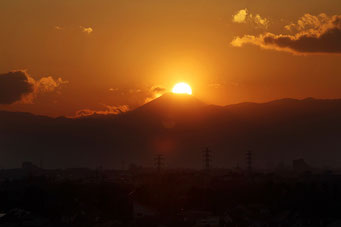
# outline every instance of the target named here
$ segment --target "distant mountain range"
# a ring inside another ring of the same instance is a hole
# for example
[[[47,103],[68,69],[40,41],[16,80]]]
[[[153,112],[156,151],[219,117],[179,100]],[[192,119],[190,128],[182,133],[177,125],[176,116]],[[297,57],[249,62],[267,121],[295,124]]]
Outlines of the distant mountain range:
[[[67,118],[54,118],[33,115],[28,113],[0,111],[0,167],[5,168],[19,166],[22,161],[42,162],[46,168],[67,167],[90,167],[103,166],[107,168],[117,168],[126,167],[132,163],[139,165],[152,166],[154,162],[154,155],[158,153],[164,153],[166,166],[173,167],[198,168],[202,167],[202,150],[209,146],[213,153],[213,165],[217,167],[233,167],[237,165],[243,168],[245,161],[245,151],[253,150],[255,166],[259,168],[274,168],[281,162],[290,164],[293,159],[304,158],[307,162],[317,166],[341,166],[341,99],[333,100],[321,100],[310,98],[301,100],[291,99],[283,99],[265,103],[246,103],[224,106],[207,105],[192,96],[184,95],[166,94],[134,110],[117,115],[94,115],[75,119]]]

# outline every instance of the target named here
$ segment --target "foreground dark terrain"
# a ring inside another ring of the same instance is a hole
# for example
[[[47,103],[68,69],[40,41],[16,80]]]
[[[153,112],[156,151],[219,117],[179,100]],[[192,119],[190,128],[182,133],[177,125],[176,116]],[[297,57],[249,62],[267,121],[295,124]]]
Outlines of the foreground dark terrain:
[[[256,152],[255,166],[262,168],[272,168],[283,162],[288,166],[293,159],[304,158],[310,163],[316,166],[323,167],[327,166],[336,167],[341,166],[341,161],[338,157],[341,149],[341,100],[321,100],[309,98],[301,100],[291,99],[284,99],[266,103],[243,103],[224,107],[204,104],[192,96],[183,96],[167,94],[136,109],[117,115],[95,115],[79,118],[53,118],[17,112],[0,112],[0,168],[12,168],[20,165],[21,161],[29,160],[38,163],[42,161],[45,167],[53,168],[90,167],[103,166],[107,168],[121,168],[123,162],[128,164],[132,163],[151,167],[155,153],[164,153],[167,157],[167,164],[173,168],[202,168],[201,152],[207,146],[215,152],[215,166],[222,168],[233,168],[239,163],[244,163],[244,154],[246,150],[252,150]]]
[[[24,163],[23,168],[1,171],[0,198],[0,226],[99,226],[231,226],[235,227],[254,226],[340,226],[341,220],[341,176],[328,171],[305,171],[305,164],[301,161],[295,162],[294,169],[286,170],[279,170],[274,173],[246,172],[238,168],[232,170],[214,169],[202,171],[184,170],[167,170],[159,171],[133,166],[127,171],[95,169],[97,170],[82,169],[46,170],[37,167],[30,163]]]
[[[341,100],[285,99],[262,104],[245,103],[223,107],[205,104],[193,97],[167,94],[134,110],[116,115],[93,115],[77,118],[53,118],[17,112],[0,112],[0,139],[1,155],[0,188],[0,226],[75,226],[79,227],[96,226],[230,226],[237,227],[256,226],[273,227],[308,226],[341,226],[341,178],[338,167],[341,163],[337,157],[341,148]],[[15,168],[23,160],[32,161],[23,163],[21,168]],[[208,146],[210,153],[202,152]]]

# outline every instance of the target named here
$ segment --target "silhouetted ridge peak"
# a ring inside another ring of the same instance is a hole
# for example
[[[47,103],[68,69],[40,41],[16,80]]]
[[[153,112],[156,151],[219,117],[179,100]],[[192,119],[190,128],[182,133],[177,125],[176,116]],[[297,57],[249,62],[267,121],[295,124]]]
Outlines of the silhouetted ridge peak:
[[[206,104],[205,104],[193,96],[191,95],[184,94],[180,94],[166,93],[160,97],[151,101],[151,102],[147,103],[144,105],[136,109],[136,111],[151,112],[160,112],[158,111],[165,112],[187,112],[195,110],[204,106],[206,106]]]

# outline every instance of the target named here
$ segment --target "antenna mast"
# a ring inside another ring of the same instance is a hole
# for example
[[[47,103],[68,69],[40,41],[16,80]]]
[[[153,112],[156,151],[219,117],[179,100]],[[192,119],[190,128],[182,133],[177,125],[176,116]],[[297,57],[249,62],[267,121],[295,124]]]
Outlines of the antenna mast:
[[[252,166],[253,162],[252,157],[252,150],[251,152],[250,150],[246,152],[246,164],[248,173],[251,174],[252,172]]]
[[[163,165],[164,163],[164,158],[163,154],[157,154],[155,158],[155,165],[158,172],[160,173]]]
[[[203,159],[204,165],[204,169],[207,171],[211,169],[212,155],[212,151],[207,148],[203,151]]]

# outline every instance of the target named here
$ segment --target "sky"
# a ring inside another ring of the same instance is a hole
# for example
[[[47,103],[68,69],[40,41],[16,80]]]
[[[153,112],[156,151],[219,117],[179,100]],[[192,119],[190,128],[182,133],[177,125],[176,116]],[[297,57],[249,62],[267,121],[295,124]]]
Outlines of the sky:
[[[192,87],[193,95],[209,104],[224,105],[243,102],[265,102],[282,98],[341,98],[341,2],[337,0],[242,0],[236,1],[224,0],[29,0],[0,0],[0,110],[21,111],[50,116],[76,116],[97,113],[101,114],[118,113],[133,109],[171,90],[176,82],[186,82]]]

